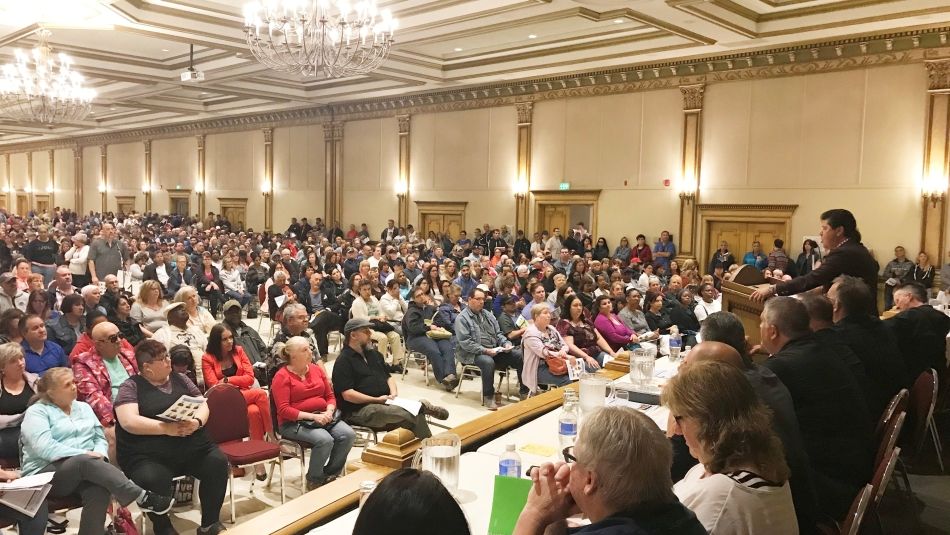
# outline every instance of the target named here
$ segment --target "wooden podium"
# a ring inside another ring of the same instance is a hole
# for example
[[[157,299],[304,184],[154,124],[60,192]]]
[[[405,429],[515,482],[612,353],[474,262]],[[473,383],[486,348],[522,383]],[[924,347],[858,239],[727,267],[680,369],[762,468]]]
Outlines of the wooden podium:
[[[737,316],[743,324],[746,335],[749,339],[751,344],[756,345],[760,342],[759,326],[761,313],[763,309],[763,303],[756,303],[750,300],[751,294],[758,289],[767,287],[769,283],[765,278],[762,273],[750,265],[744,265],[734,273],[732,280],[722,282],[722,310],[729,312]]]

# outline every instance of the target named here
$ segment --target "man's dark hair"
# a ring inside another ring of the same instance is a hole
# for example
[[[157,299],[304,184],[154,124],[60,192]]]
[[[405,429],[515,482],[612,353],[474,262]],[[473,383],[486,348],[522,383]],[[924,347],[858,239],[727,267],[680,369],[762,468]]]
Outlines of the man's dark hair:
[[[711,341],[720,342],[734,348],[739,354],[747,366],[751,365],[747,352],[744,327],[738,317],[729,312],[720,311],[708,315],[701,325],[700,334],[702,341]]]
[[[765,320],[768,324],[776,327],[781,334],[790,340],[795,340],[810,334],[810,319],[804,304],[796,298],[783,296],[770,299],[766,302],[764,310]]]
[[[775,239],[773,243],[776,248],[782,248],[784,245],[784,241],[781,239],[777,239],[779,238]]]
[[[852,213],[845,209],[831,209],[821,214],[820,219],[825,222],[833,229],[843,227],[845,237],[859,242],[861,241],[861,235],[857,228],[855,219]]]
[[[461,508],[439,479],[429,472],[410,468],[404,468],[395,471],[383,478],[363,505],[353,530],[353,535],[375,535],[381,533],[391,532],[394,525],[400,526],[399,533],[430,533],[436,525],[436,531],[443,535],[471,535],[466,518]]]
[[[895,293],[899,291],[909,293],[918,301],[924,303],[929,303],[929,297],[926,288],[921,284],[917,282],[908,282],[897,286],[894,290]]]
[[[796,297],[805,305],[809,318],[825,323],[833,323],[833,303],[826,296],[812,293],[803,293]]]
[[[839,304],[845,311],[845,316],[856,315],[866,315],[866,311],[870,310],[873,306],[871,293],[866,284],[862,279],[847,275],[840,275],[834,279],[833,283],[837,288],[837,300]]]

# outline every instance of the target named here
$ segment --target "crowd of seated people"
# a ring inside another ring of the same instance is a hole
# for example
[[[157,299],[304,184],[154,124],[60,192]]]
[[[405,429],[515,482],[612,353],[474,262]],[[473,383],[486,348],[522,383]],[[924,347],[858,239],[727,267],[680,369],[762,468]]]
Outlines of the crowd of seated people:
[[[611,249],[606,239],[590,235],[584,225],[527,236],[487,225],[457,239],[433,232],[426,238],[391,221],[380,235],[303,220],[280,233],[233,229],[224,218],[194,219],[173,216],[92,214],[86,217],[58,210],[43,220],[0,213],[9,259],[0,274],[0,341],[0,373],[5,377],[0,392],[0,447],[15,452],[29,399],[40,390],[36,382],[51,370],[72,369],[74,379],[58,372],[45,383],[51,405],[89,407],[93,432],[86,444],[120,466],[131,482],[158,497],[170,494],[172,477],[188,474],[201,478],[202,533],[215,532],[226,485],[227,462],[202,430],[209,414],[204,406],[194,421],[172,426],[154,419],[179,394],[196,393],[224,382],[243,392],[253,439],[285,435],[313,444],[307,488],[323,485],[338,475],[353,440],[350,424],[384,430],[405,426],[421,438],[431,435],[426,417],[446,418],[447,411],[426,401],[417,416],[387,402],[400,394],[390,374],[409,364],[407,350],[424,354],[442,388],[456,389],[463,364],[480,369],[482,404],[491,411],[504,402],[494,389],[495,371],[510,369],[518,375],[520,397],[569,382],[567,368],[580,362],[588,370],[600,369],[607,359],[676,328],[683,334],[710,331],[707,341],[723,335],[720,286],[741,265],[751,265],[776,279],[804,275],[821,264],[817,244],[806,239],[796,260],[777,239],[768,252],[758,242],[740,260],[723,241],[705,273],[694,260],[677,261],[673,236],[663,230],[652,247],[642,234]],[[864,313],[873,297],[860,279],[838,278],[824,301],[777,298],[768,302],[762,321],[762,349],[773,355],[763,366],[752,366],[742,337],[726,335],[721,341],[738,355],[725,358],[734,368],[702,366],[671,385],[697,391],[708,382],[735,382],[734,396],[720,401],[721,389],[705,398],[667,395],[669,405],[682,413],[671,430],[686,437],[683,445],[673,439],[673,459],[685,455],[704,468],[681,470],[674,493],[654,496],[686,534],[698,524],[712,530],[733,517],[710,517],[704,506],[750,481],[762,482],[747,503],[735,503],[735,516],[764,531],[796,524],[806,532],[821,514],[838,518],[870,473],[870,428],[892,395],[930,367],[945,371],[944,344],[950,318],[928,305],[935,271],[924,254],[914,264],[901,254],[884,270],[896,315],[883,322]],[[747,415],[725,440],[751,440],[764,447],[753,456],[720,460],[708,431],[727,409]],[[637,503],[608,494],[578,505],[602,512],[636,517]],[[574,457],[588,459],[587,471],[614,453],[595,451],[596,425],[580,436]],[[27,257],[49,239],[62,244],[50,269]],[[544,467],[533,475],[537,486],[576,477],[557,467]],[[558,514],[534,517],[546,505],[529,502],[522,525],[561,522]],[[268,342],[244,318],[252,319],[266,313],[278,331]],[[132,494],[111,479],[82,485],[118,492],[120,505]],[[744,508],[760,504],[782,511],[772,518],[743,516]],[[339,355],[328,374],[329,338],[338,331],[342,339]],[[158,533],[172,532],[166,515],[155,509],[149,514]],[[834,403],[807,395],[817,384],[836,392]],[[625,413],[609,417],[632,428],[650,426]],[[194,452],[190,459],[156,453],[166,447]],[[58,393],[70,380],[76,384],[76,402]],[[90,490],[90,518],[99,519],[98,503]],[[699,519],[679,514],[677,496]],[[751,382],[755,396],[749,396],[740,375]],[[766,423],[762,406],[770,408],[774,417]],[[785,449],[785,458],[775,452],[776,439]],[[829,432],[830,421],[848,421]]]

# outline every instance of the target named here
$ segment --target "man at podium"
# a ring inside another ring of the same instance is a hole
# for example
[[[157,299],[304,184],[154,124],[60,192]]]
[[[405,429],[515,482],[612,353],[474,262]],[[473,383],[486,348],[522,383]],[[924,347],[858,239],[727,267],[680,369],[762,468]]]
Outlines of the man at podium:
[[[750,297],[753,302],[761,302],[775,295],[785,296],[799,293],[820,287],[827,291],[836,277],[843,274],[858,277],[865,281],[874,296],[870,304],[874,307],[867,312],[877,316],[877,286],[879,265],[861,242],[861,235],[857,228],[855,218],[850,211],[843,209],[832,209],[821,214],[820,237],[822,247],[828,252],[822,260],[820,266],[804,276],[756,290]]]

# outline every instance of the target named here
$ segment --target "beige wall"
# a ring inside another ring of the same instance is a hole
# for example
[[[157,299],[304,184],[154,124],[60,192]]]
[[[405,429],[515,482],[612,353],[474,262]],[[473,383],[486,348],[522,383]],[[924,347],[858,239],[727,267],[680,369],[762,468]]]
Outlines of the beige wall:
[[[75,182],[74,167],[75,161],[72,149],[61,149],[54,152],[54,182],[56,191],[54,200],[55,205],[67,209],[75,209]]]
[[[790,77],[709,84],[704,98],[701,203],[798,204],[791,233],[795,241],[816,231],[818,214],[832,206],[854,210],[867,242],[885,260],[895,243],[915,250],[920,240],[921,205],[919,191],[926,111],[926,71],[920,63]],[[625,94],[543,101],[534,104],[530,188],[535,191],[557,190],[559,182],[570,182],[572,190],[600,189],[597,228],[613,248],[621,237],[644,233],[652,241],[663,228],[677,233],[679,200],[673,186],[679,176],[683,133],[682,99],[678,88]],[[466,226],[470,229],[485,222],[512,225],[515,217],[513,191],[517,165],[517,114],[513,106],[414,115],[411,119],[410,193],[412,201],[467,201]],[[346,122],[343,145],[343,224],[367,222],[374,234],[397,212],[395,189],[398,173],[398,131],[395,117]],[[325,200],[325,150],[322,124],[274,129],[274,229],[283,230],[292,216],[323,217]],[[248,199],[248,225],[259,229],[263,224],[264,134],[257,130],[206,136],[207,210],[220,211],[219,197]],[[169,189],[195,189],[197,174],[197,142],[194,136],[153,141],[153,209],[166,213]],[[140,196],[144,173],[144,145],[140,141],[108,147],[110,198],[123,194]],[[83,148],[85,210],[99,210],[99,146]],[[69,208],[73,202],[73,158],[69,149],[56,151],[56,204]],[[17,190],[26,187],[26,154],[11,155],[12,183]],[[39,191],[48,181],[47,152],[34,152],[34,181]],[[409,202],[409,223],[419,223],[417,204]],[[197,211],[197,195],[191,194],[192,211]]]

